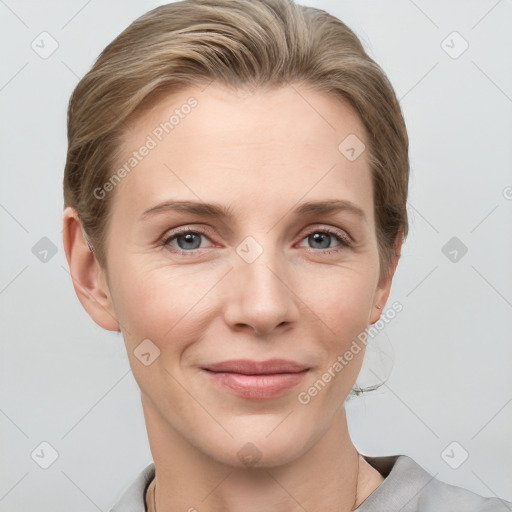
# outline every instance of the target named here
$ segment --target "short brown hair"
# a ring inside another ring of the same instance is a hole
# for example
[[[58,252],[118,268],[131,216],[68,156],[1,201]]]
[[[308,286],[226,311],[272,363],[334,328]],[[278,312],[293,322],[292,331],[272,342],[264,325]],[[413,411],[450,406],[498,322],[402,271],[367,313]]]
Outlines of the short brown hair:
[[[271,88],[292,83],[301,83],[336,96],[353,107],[364,124],[369,143],[368,154],[372,176],[376,228],[382,274],[389,270],[396,238],[400,234],[407,236],[408,223],[406,206],[409,174],[408,137],[400,106],[392,86],[384,72],[367,54],[356,34],[340,20],[322,10],[298,5],[291,0],[187,0],[160,6],[139,17],[104,49],[90,71],[80,80],[70,99],[68,111],[68,147],[64,178],[64,203],[77,209],[87,236],[101,265],[107,264],[104,240],[113,193],[100,200],[94,196],[94,191],[108,180],[119,152],[127,121],[160,93],[216,81],[231,87]]]

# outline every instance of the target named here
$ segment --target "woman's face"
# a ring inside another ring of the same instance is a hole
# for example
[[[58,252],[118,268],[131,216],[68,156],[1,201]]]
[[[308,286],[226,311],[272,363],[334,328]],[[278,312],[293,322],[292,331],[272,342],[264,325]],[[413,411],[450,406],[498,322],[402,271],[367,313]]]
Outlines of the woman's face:
[[[123,332],[133,374],[140,387],[149,431],[156,429],[218,461],[234,465],[248,464],[247,460],[270,466],[294,460],[316,443],[333,425],[359,372],[365,350],[359,350],[341,371],[333,369],[360,333],[380,316],[375,304],[385,305],[391,280],[379,282],[379,262],[370,171],[364,146],[367,142],[362,123],[351,109],[333,96],[296,86],[286,86],[272,91],[234,92],[213,83],[203,90],[194,87],[167,97],[131,123],[116,170],[129,161],[128,171],[109,193],[114,194],[106,248],[108,293],[113,313]],[[241,360],[263,362],[275,359],[292,361],[297,367],[244,367],[228,362],[227,367],[213,366],[226,361]],[[338,208],[330,210],[315,205],[337,201]],[[175,209],[172,202],[186,202]],[[316,392],[307,392],[317,382]]]

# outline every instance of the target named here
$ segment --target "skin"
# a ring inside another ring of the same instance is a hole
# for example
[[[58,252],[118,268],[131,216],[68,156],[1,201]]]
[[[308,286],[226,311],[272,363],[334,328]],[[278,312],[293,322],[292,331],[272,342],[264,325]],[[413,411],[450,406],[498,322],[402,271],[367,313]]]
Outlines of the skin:
[[[106,329],[122,330],[132,371],[140,389],[150,446],[156,469],[156,510],[245,511],[327,511],[354,510],[384,479],[357,453],[348,431],[344,402],[358,375],[365,354],[362,349],[306,406],[296,398],[324,374],[368,325],[377,321],[388,297],[402,241],[396,240],[396,256],[387,275],[381,279],[375,226],[371,176],[365,151],[354,161],[349,161],[337,148],[346,136],[353,133],[368,146],[363,126],[353,109],[335,97],[297,84],[269,91],[234,91],[214,83],[203,89],[192,87],[159,100],[154,107],[131,121],[119,160],[119,166],[142,144],[153,129],[193,95],[199,104],[115,187],[106,245],[107,263],[103,269],[86,245],[76,211],[68,206],[64,213],[64,245],[76,293],[93,320]],[[239,397],[213,383],[200,368],[205,364],[236,358],[247,358],[260,361],[278,357],[309,364],[310,371],[299,385],[274,399],[255,400]],[[142,212],[170,199],[220,203],[233,211],[232,221],[167,210],[141,220]],[[365,217],[346,211],[297,217],[292,211],[302,202],[341,199],[361,209]],[[146,367],[133,352],[147,338],[160,350],[160,355]],[[235,250],[250,235],[264,251],[249,264]],[[328,227],[351,237],[352,246],[346,246],[332,235],[319,242],[311,236]],[[163,244],[180,226],[204,233],[186,242],[182,236]],[[260,458],[250,466],[237,454],[246,444]]]

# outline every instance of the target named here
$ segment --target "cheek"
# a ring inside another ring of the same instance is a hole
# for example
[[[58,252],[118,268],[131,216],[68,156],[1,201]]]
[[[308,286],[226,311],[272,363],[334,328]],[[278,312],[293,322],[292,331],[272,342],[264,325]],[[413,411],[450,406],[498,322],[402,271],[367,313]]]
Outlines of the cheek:
[[[354,268],[332,269],[330,273],[322,279],[316,278],[317,285],[307,296],[307,302],[316,315],[322,322],[323,337],[317,336],[316,342],[321,344],[324,354],[322,364],[302,389],[307,395],[304,400],[314,399],[317,405],[331,403],[333,407],[339,403],[342,398],[346,396],[352,387],[360,370],[364,356],[364,333],[369,324],[372,307],[372,299],[375,289],[376,273],[369,268],[361,269]]]
[[[192,337],[194,332],[198,333],[201,326],[201,320],[205,315],[204,308],[208,306],[207,294],[221,279],[223,273],[221,269],[199,270],[192,265],[167,265],[157,267],[148,263],[149,258],[140,257],[126,260],[113,271],[112,284],[112,294],[116,314],[121,324],[127,345],[133,348],[144,339],[148,338],[160,347],[166,346],[178,349]]]
[[[372,299],[376,288],[377,278],[375,270],[371,266],[355,265],[340,267],[332,267],[316,275],[312,274],[302,280],[302,296],[306,298],[306,302],[317,315],[323,320],[333,336],[342,335],[346,339],[368,326],[372,305]]]
[[[187,398],[173,379],[174,375],[179,379],[181,357],[184,351],[200,337],[201,322],[205,315],[203,298],[212,284],[206,275],[203,279],[193,278],[176,267],[149,269],[142,264],[133,264],[119,267],[112,282],[114,291],[113,296],[116,314],[120,322],[132,372],[141,390],[158,402],[165,403],[173,396],[174,403],[187,403]],[[150,355],[143,359],[148,352]]]

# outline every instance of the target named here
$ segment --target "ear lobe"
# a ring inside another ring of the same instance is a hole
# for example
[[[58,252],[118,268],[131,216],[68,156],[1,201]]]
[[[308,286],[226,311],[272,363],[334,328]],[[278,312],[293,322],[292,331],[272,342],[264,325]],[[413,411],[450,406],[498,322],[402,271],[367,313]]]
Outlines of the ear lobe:
[[[96,323],[107,330],[118,331],[120,327],[116,317],[105,277],[105,271],[101,267],[86,240],[83,233],[80,219],[76,210],[71,207],[66,207],[64,211],[63,224],[63,243],[73,285],[78,298],[84,308]]]
[[[403,234],[401,230],[395,239],[394,246],[394,255],[392,258],[388,273],[380,279],[374,298],[374,302],[370,318],[370,325],[378,321],[389,296],[393,277],[401,255],[401,249],[403,241]],[[376,307],[378,305],[380,309]]]

